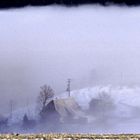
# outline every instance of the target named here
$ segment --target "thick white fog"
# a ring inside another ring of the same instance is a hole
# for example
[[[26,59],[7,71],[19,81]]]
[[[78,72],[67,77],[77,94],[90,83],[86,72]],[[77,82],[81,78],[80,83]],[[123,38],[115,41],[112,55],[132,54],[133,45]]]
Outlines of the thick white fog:
[[[9,100],[15,100],[16,104],[25,106],[28,102],[30,103],[35,101],[40,89],[40,86],[47,84],[51,85],[57,95],[65,91],[67,78],[72,78],[72,88],[74,89],[97,85],[126,85],[131,86],[136,85],[140,86],[140,30],[140,11],[139,7],[118,7],[112,6],[106,7],[91,5],[85,5],[87,6],[72,7],[50,6],[32,8],[34,7],[28,7],[19,9],[1,10],[0,13],[0,85],[0,105],[4,105],[6,108],[1,108],[0,112],[8,112],[8,106]]]

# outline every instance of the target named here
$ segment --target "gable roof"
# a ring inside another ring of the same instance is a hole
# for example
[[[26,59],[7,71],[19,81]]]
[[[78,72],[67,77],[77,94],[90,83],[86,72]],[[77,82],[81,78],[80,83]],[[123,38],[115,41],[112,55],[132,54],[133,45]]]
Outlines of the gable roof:
[[[69,98],[59,99],[55,99],[54,102],[55,107],[57,112],[59,113],[61,117],[66,117],[70,115],[71,115],[76,118],[80,118],[78,117],[83,116],[83,112],[82,112],[80,107],[76,101],[75,102],[74,98],[70,97]]]

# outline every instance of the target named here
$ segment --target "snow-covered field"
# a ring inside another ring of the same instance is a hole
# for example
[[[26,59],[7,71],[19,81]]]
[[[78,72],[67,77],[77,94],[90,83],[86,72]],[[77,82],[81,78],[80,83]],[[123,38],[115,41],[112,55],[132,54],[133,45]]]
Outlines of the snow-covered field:
[[[125,111],[126,108],[120,108],[121,104],[123,107],[123,105],[127,107],[140,107],[140,87],[129,87],[125,86],[121,87],[103,86],[94,86],[96,87],[82,88],[84,89],[75,90],[71,92],[71,96],[77,101],[82,108],[87,109],[90,101],[91,101],[92,98],[97,98],[99,94],[103,93],[103,92],[109,95],[111,95],[110,96],[115,104],[118,106],[118,109],[121,109]],[[60,98],[67,97],[67,93],[63,93],[60,97],[59,95]]]

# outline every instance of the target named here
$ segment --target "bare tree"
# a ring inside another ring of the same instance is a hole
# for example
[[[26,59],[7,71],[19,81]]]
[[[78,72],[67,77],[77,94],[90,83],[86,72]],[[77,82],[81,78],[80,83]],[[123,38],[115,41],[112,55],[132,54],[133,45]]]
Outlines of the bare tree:
[[[90,113],[97,117],[104,117],[109,115],[112,114],[115,109],[115,105],[113,100],[111,96],[107,93],[106,92],[102,92],[98,94],[98,97],[92,99],[89,104],[89,109]]]
[[[53,89],[49,86],[47,85],[45,85],[41,87],[41,90],[39,95],[38,98],[37,102],[38,102],[40,108],[39,111],[41,112],[46,106],[49,100],[53,98],[54,97],[54,93]]]

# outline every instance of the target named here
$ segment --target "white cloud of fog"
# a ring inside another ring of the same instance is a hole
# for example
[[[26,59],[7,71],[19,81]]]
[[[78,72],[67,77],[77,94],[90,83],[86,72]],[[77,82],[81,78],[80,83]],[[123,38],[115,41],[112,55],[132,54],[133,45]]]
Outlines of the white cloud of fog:
[[[24,100],[24,105],[27,98],[31,100],[30,96],[35,98],[41,85],[46,83],[52,85],[56,92],[57,93],[63,92],[66,87],[66,79],[70,77],[73,79],[73,88],[95,84],[140,84],[140,48],[139,50],[140,40],[139,38],[140,34],[140,11],[139,7],[127,8],[129,7],[116,7],[112,6],[108,7],[94,6],[93,5],[89,6],[72,7],[70,8],[53,6],[39,7],[35,8],[29,7],[20,9],[6,10],[1,10],[0,13],[0,77],[0,88],[1,98],[5,98],[0,102],[2,104],[13,98]]]

